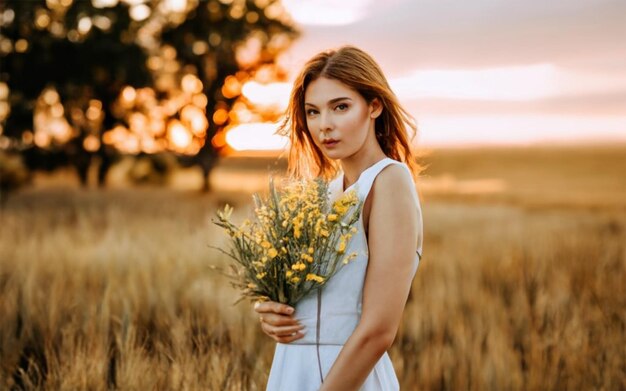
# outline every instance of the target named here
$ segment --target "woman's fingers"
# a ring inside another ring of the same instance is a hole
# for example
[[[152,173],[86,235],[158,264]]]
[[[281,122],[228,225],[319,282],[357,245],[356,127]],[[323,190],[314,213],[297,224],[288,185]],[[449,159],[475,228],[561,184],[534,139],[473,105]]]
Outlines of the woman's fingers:
[[[293,326],[299,324],[298,320],[292,316],[294,311],[294,308],[284,304],[269,301],[267,302],[257,302],[254,307],[255,310],[259,315],[261,321],[274,326]]]
[[[263,313],[259,316],[261,321],[274,326],[292,326],[300,324],[298,320],[293,317],[270,313]]]
[[[264,323],[262,325],[263,330],[269,335],[279,337],[290,336],[299,331],[303,330],[304,326],[300,325],[278,327],[270,324]]]
[[[284,304],[269,301],[271,302],[257,302],[254,306],[255,311],[259,314],[259,318],[263,332],[278,342],[283,343],[288,343],[301,338],[304,336],[304,328],[297,319],[292,316],[295,310],[294,308]]]
[[[304,335],[304,330],[302,326],[276,327],[262,322],[262,329],[267,335],[271,337],[278,342],[286,343],[302,338]]]
[[[292,335],[293,336],[281,337],[277,337],[273,338],[278,342],[283,343],[289,343],[293,341],[297,340],[304,337],[304,333],[303,332],[299,332]]]
[[[259,313],[274,313],[286,315],[292,315],[295,310],[294,308],[285,304],[278,303],[276,302],[268,301],[266,302],[257,302],[254,306],[254,310]]]

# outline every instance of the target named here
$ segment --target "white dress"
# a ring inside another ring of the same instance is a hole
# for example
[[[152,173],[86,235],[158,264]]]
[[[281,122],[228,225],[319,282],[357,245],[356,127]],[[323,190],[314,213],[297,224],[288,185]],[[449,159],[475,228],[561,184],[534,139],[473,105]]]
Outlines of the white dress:
[[[299,301],[295,306],[295,316],[306,328],[304,337],[287,344],[277,342],[267,385],[267,391],[311,391],[318,390],[343,346],[358,324],[361,315],[363,286],[368,262],[368,247],[361,214],[356,224],[358,231],[348,243],[346,254],[357,251],[357,257],[338,271],[323,287],[321,291],[314,291]],[[405,163],[389,158],[384,158],[362,172],[356,182],[343,191],[343,171],[329,183],[329,193],[332,201],[353,187],[357,190],[359,199],[364,202],[377,175],[389,164],[398,164],[410,170]],[[389,356],[385,351],[362,386],[361,391],[386,391],[399,389],[399,383]],[[414,270],[416,270],[422,253],[422,215],[418,196],[414,193],[417,204],[420,236],[417,244]]]

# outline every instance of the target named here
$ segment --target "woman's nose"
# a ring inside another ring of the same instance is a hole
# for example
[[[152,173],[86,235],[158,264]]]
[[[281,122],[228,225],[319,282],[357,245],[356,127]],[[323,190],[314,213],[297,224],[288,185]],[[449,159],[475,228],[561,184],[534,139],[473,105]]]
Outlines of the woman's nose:
[[[332,120],[330,115],[326,113],[321,113],[320,116],[320,129],[322,132],[326,132],[332,130],[333,127]]]

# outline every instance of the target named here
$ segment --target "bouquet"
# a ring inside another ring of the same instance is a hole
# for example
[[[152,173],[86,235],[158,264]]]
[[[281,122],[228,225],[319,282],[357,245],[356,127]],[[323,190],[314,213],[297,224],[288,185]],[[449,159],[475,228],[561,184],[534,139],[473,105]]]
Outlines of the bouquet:
[[[227,203],[223,210],[217,212],[217,220],[212,219],[213,223],[223,228],[230,237],[230,250],[225,250],[211,246],[221,251],[232,259],[231,272],[226,274],[231,280],[231,284],[243,292],[238,302],[247,297],[253,300],[269,300],[292,305],[314,289],[322,286],[337,272],[342,264],[346,264],[356,257],[356,253],[346,254],[346,248],[353,234],[357,232],[355,224],[358,220],[362,205],[354,189],[347,192],[331,204],[328,192],[328,183],[322,179],[302,180],[291,180],[281,189],[276,189],[271,177],[268,197],[253,195],[255,207],[253,220],[246,219],[238,226],[229,221],[233,210]]]

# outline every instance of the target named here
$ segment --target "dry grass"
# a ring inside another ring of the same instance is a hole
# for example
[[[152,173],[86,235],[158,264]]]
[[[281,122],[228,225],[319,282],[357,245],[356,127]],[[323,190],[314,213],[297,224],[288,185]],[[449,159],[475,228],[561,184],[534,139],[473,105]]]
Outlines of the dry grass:
[[[176,194],[167,191],[113,192],[105,193],[72,191],[25,192],[9,202],[2,216],[0,276],[0,358],[0,390],[15,386],[22,388],[65,389],[106,389],[114,386],[120,389],[261,389],[260,379],[271,355],[271,347],[258,333],[246,305],[231,307],[233,294],[223,281],[207,272],[206,265],[215,255],[206,246],[218,232],[208,224],[209,212],[214,204],[211,198]]]
[[[234,201],[241,217],[249,206],[237,200],[162,189],[90,191],[53,189],[26,189],[8,200],[0,218],[0,389],[94,390],[107,389],[134,390],[165,389],[264,390],[274,344],[260,333],[256,319],[247,303],[231,306],[235,294],[225,282],[207,270],[208,263],[224,261],[206,244],[219,245],[223,234],[208,221],[215,209],[225,201]],[[603,209],[600,194],[587,206],[569,202],[570,192],[550,190],[547,202],[540,206],[540,190],[533,194],[532,206],[508,197],[506,203],[483,195],[466,202],[464,196],[429,192],[425,201],[426,252],[415,281],[402,326],[390,352],[403,390],[548,390],[581,389],[613,390],[626,388],[626,209],[611,201]],[[443,170],[432,177],[451,172],[458,178],[471,178],[466,170]],[[537,169],[537,183],[550,182]],[[522,182],[503,177],[509,184]],[[608,166],[604,175],[615,175]],[[609,190],[606,200],[615,200]]]
[[[506,204],[540,209],[559,207],[597,209],[615,208],[626,209],[626,144],[605,146],[583,147],[572,146],[552,147],[524,147],[434,150],[425,158],[429,166],[425,173],[422,188],[430,197],[440,200]]]

